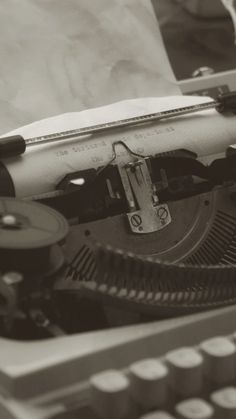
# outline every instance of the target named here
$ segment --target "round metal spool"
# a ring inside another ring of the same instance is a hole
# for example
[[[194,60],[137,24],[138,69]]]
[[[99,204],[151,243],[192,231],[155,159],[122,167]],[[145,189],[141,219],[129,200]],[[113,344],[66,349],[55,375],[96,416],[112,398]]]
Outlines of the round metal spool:
[[[0,248],[1,270],[14,270],[26,273],[45,274],[57,270],[63,264],[64,258],[61,250],[58,244],[64,240],[68,232],[68,224],[65,218],[61,214],[54,210],[41,204],[9,198],[0,198]]]

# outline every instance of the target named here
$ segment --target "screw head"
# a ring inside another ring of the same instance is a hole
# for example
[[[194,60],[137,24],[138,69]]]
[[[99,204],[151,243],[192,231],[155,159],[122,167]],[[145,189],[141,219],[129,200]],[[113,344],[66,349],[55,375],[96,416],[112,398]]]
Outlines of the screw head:
[[[165,221],[168,217],[168,212],[166,208],[164,207],[159,207],[157,213],[157,214],[161,221]]]
[[[136,214],[134,214],[131,218],[131,222],[134,228],[135,227],[139,227],[142,223],[142,219],[140,215]]]

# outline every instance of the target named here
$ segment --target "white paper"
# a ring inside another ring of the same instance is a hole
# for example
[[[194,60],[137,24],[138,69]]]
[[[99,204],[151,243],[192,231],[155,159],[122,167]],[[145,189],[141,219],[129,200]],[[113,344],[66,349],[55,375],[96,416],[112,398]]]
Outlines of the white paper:
[[[150,0],[37,0],[0,0],[0,55],[1,59],[0,72],[0,130],[1,134],[34,121],[67,112],[76,111],[100,106],[121,100],[154,95],[160,96],[180,93],[165,51],[157,21]]]
[[[16,196],[23,197],[54,191],[55,187],[67,174],[90,168],[95,168],[106,165],[112,157],[112,143],[119,141],[125,142],[132,151],[147,156],[152,156],[158,153],[183,148],[193,151],[201,157],[224,152],[228,145],[235,143],[236,125],[236,116],[225,117],[213,109],[142,126],[108,133],[51,144],[29,147],[28,151],[20,157],[4,160],[15,184]],[[196,104],[212,100],[208,98],[188,96],[175,96],[171,97],[134,99],[129,101],[122,101],[108,106],[76,113],[67,114],[41,121],[22,128],[13,132],[22,134],[25,138],[33,136],[47,134],[59,131],[125,118]],[[115,163],[128,162],[132,157],[120,144],[116,149],[118,156]]]

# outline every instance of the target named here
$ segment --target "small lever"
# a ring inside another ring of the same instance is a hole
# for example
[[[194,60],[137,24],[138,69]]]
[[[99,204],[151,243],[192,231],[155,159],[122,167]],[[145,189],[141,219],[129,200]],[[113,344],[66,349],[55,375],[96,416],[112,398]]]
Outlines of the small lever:
[[[162,229],[168,225],[171,221],[171,216],[167,204],[161,204],[160,206],[155,186],[152,181],[147,164],[147,159],[142,159],[118,168],[123,185],[130,212],[126,213],[131,231],[137,234],[142,234],[154,232]]]

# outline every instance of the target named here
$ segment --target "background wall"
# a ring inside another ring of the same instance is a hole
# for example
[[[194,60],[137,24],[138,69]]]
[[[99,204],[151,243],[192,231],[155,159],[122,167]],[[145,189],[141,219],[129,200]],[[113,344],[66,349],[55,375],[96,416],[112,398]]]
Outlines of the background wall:
[[[213,67],[217,72],[236,68],[236,48],[234,44],[234,37],[233,26],[230,17],[213,19],[195,18],[182,8],[178,1],[174,0],[152,0],[161,27],[162,33],[169,57],[177,79],[179,79],[191,77],[192,72],[197,68],[203,65]]]

